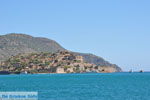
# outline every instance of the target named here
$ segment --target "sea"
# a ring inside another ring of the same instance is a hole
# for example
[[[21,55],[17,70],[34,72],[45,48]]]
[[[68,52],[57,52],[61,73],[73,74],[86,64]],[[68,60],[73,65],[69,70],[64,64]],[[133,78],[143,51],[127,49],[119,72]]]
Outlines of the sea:
[[[25,74],[19,75],[0,75],[0,92],[6,92],[10,91],[15,92],[30,92],[30,91],[34,92],[38,92],[38,100],[150,100],[150,72],[145,72],[147,73],[93,73],[73,74],[35,74],[29,75],[31,74],[23,75]]]

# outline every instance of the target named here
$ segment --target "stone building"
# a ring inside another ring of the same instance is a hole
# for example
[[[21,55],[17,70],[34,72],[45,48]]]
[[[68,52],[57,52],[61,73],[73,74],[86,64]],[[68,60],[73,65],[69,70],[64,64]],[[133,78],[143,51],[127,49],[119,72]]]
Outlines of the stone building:
[[[71,68],[67,68],[67,72],[72,73],[74,72],[73,67],[69,67]]]
[[[64,68],[60,67],[59,66],[56,70],[56,73],[65,73]]]
[[[81,56],[76,56],[76,60],[82,62],[83,62],[83,57]]]

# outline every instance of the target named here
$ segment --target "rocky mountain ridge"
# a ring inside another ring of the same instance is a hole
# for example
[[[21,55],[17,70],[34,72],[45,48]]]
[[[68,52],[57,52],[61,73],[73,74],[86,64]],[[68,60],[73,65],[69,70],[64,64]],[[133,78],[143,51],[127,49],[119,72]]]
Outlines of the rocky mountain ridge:
[[[3,35],[0,36],[0,61],[4,61],[9,59],[10,57],[15,56],[19,54],[26,53],[34,53],[47,52],[54,53],[59,51],[63,51],[66,50],[55,41],[50,39],[38,37],[33,37],[29,35],[24,34],[20,34],[12,33],[11,34]],[[116,68],[119,73],[121,70],[121,68],[114,64],[109,63],[109,62],[104,60],[103,58],[96,56],[92,54],[81,53],[73,52],[76,56],[83,56],[84,61],[89,63],[101,66],[111,67]]]

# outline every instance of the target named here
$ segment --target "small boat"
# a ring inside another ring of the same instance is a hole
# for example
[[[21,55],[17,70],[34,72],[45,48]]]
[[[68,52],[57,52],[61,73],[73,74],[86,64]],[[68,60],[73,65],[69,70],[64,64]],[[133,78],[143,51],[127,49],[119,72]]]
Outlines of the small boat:
[[[131,73],[133,72],[132,69],[128,72]]]
[[[141,70],[138,72],[142,73],[145,71]]]
[[[19,74],[28,74],[28,72],[26,71],[22,72]]]

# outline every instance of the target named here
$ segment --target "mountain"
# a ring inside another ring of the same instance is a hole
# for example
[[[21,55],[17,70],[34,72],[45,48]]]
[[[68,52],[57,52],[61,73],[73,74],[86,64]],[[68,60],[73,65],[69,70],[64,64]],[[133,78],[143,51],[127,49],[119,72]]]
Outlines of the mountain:
[[[6,60],[7,59],[12,56],[16,55],[20,53],[24,53],[41,52],[55,52],[59,50],[65,50],[64,48],[59,45],[59,44],[52,40],[45,38],[35,37],[37,38],[28,35],[22,34],[15,34],[11,33],[13,34],[9,34],[1,36],[0,37],[0,61]]]
[[[15,56],[19,54],[28,53],[32,53],[49,52],[54,53],[58,51],[65,51],[66,49],[61,46],[55,41],[50,39],[39,37],[33,37],[29,35],[24,34],[20,34],[12,33],[11,34],[3,35],[0,36],[0,61],[4,61],[13,56]],[[85,61],[86,62],[98,65],[107,67],[111,67],[116,68],[116,71],[119,72],[121,71],[121,68],[114,64],[109,63],[109,62],[104,60],[103,58],[96,56],[92,54],[81,53],[73,52],[76,56],[77,55],[83,56],[83,58]]]

